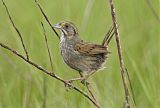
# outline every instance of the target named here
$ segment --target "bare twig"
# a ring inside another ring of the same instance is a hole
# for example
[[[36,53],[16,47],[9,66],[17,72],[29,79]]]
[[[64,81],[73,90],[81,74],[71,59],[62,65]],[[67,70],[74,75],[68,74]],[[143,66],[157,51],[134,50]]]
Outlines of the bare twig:
[[[17,27],[15,25],[12,19],[8,9],[4,1],[2,0],[2,2],[6,10],[8,16],[12,24],[14,29],[15,29],[18,34],[19,37],[21,41],[22,46],[25,52],[27,59],[28,61],[29,59],[29,58],[27,50],[23,41],[22,35],[21,34]]]
[[[102,45],[105,46],[106,46],[107,40],[109,39],[110,35],[114,29],[114,28],[113,24],[105,35],[104,40],[103,38]]]
[[[42,14],[52,29],[59,39],[60,39],[60,37],[52,25],[49,19],[43,10],[39,2],[37,1],[39,0],[35,0],[35,2],[40,10]]]
[[[48,42],[45,29],[43,23],[41,21],[41,23],[43,30],[46,44],[47,49],[50,62],[52,71],[53,73],[53,65],[51,55],[48,44]]]
[[[97,102],[96,97],[95,99],[94,92],[93,94],[88,84],[87,84],[85,85],[88,91],[94,100]],[[81,72],[80,71],[79,73],[82,78],[83,76]],[[99,104],[98,102],[97,104]]]
[[[52,77],[65,84],[66,85],[70,86],[70,87],[81,94],[85,97],[91,102],[98,108],[102,108],[89,96],[88,95],[88,94],[84,92],[72,84],[65,81],[65,80],[58,76],[47,70],[41,66],[29,60],[28,60],[22,55],[13,49],[1,43],[0,42],[0,46],[4,48],[5,49],[6,49],[16,55],[29,64],[35,67],[39,70],[40,70],[46,74]]]
[[[150,9],[157,20],[158,21],[160,22],[160,18],[157,13],[152,4],[151,5],[152,1],[150,0],[145,0]]]
[[[93,99],[97,102],[97,101],[94,95],[89,87],[89,85],[86,85],[86,87]]]
[[[122,56],[122,51],[121,47],[120,40],[119,32],[117,23],[116,18],[114,5],[112,0],[109,0],[110,5],[111,9],[111,12],[113,24],[115,27],[115,31],[116,41],[118,53],[120,66],[121,74],[124,88],[125,94],[125,102],[123,108],[130,108],[129,99],[129,92],[127,82],[125,69],[124,62]]]
[[[105,37],[102,42],[102,45],[105,46],[109,45],[110,42],[115,33],[115,29],[114,31],[115,27],[112,25],[106,34]]]
[[[135,97],[132,85],[130,76],[128,71],[126,67],[125,71],[126,70],[127,75],[130,87],[132,96],[133,101],[135,105],[136,108],[136,104]]]

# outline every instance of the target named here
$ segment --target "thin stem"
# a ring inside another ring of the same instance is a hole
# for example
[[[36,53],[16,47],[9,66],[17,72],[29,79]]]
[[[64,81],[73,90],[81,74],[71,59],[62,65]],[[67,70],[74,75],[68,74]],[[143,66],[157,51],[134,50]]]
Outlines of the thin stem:
[[[97,101],[94,95],[89,87],[89,85],[86,85],[86,87],[93,99],[97,102]]]
[[[115,29],[114,31],[115,27],[112,25],[106,34],[104,40],[102,42],[103,47],[104,46],[108,46],[111,40],[115,33]]]
[[[126,67],[125,71],[126,70],[127,75],[130,87],[133,100],[133,101],[135,105],[136,108],[136,104],[135,97],[132,85],[130,76],[128,71]]]
[[[46,45],[47,49],[50,62],[52,71],[53,73],[53,65],[50,51],[48,44],[48,39],[47,38],[45,29],[43,23],[41,22],[42,27],[43,29],[45,40]]]
[[[106,41],[109,39],[110,35],[114,29],[113,25],[112,25],[106,34],[102,42],[102,45],[105,46],[106,46]]]
[[[128,89],[126,76],[124,62],[122,56],[122,51],[120,41],[120,37],[117,23],[116,18],[115,10],[114,5],[112,0],[109,0],[110,5],[111,9],[111,13],[113,24],[115,27],[115,32],[116,40],[117,48],[119,59],[121,74],[123,83],[125,95],[125,102],[123,108],[130,108],[129,99],[129,90]]]
[[[88,91],[94,100],[97,102],[97,101],[94,95],[90,89],[89,86],[89,84],[87,84],[85,85]],[[83,76],[81,72],[79,71],[80,76],[82,79]]]
[[[60,39],[60,37],[52,25],[49,19],[43,10],[38,0],[35,0],[35,2],[40,10],[42,14],[52,29],[59,39]]]
[[[21,42],[23,48],[26,55],[27,60],[29,60],[28,52],[26,48],[21,34],[17,27],[15,25],[13,21],[9,11],[4,1],[2,0],[2,2],[6,10],[8,16],[11,22],[13,27],[16,31],[17,32]]]
[[[58,80],[66,85],[68,85],[68,86],[73,88],[71,89],[73,89],[81,94],[85,97],[91,102],[98,108],[101,108],[89,95],[78,88],[74,86],[74,85],[67,82],[65,80],[58,76],[52,73],[41,66],[31,61],[26,59],[23,55],[19,54],[18,52],[13,49],[12,49],[9,47],[1,43],[0,42],[0,46],[4,48],[5,49],[6,49],[16,55],[29,64],[35,67],[39,70],[40,70],[46,74]]]

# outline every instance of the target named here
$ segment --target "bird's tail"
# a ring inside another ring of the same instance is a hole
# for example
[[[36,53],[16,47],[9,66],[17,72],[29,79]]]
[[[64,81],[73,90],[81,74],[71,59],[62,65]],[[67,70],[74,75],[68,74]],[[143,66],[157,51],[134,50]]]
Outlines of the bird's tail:
[[[106,34],[104,40],[103,38],[102,45],[104,46],[108,46],[108,45],[112,38],[115,33],[115,27],[112,25]]]

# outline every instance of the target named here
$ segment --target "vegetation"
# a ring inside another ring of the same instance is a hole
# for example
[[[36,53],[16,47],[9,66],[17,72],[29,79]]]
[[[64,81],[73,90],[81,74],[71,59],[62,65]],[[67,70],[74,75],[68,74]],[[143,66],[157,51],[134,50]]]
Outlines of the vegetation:
[[[130,74],[136,101],[138,108],[160,108],[160,71],[159,64],[160,66],[159,49],[159,36],[160,22],[156,18],[151,9],[145,0],[143,1],[134,0],[130,1],[114,1],[115,4],[121,39],[122,48],[126,66],[128,69]],[[4,49],[0,48],[0,108],[41,108],[43,103],[44,95],[43,87],[45,81],[47,93],[46,100],[46,108],[65,108],[63,107],[72,108],[91,108],[94,106],[78,93],[72,90],[66,91],[64,86],[56,80],[40,72],[35,68],[27,64],[17,57]],[[19,0],[13,1],[5,0],[5,1],[9,8],[11,14],[15,23],[21,32],[25,43],[29,53],[30,59],[50,70],[51,69],[45,44],[42,27],[40,21],[44,22],[48,39],[49,46],[51,50],[53,60],[54,70],[58,75],[65,79],[70,79],[79,76],[78,72],[74,71],[64,64],[59,52],[59,40],[47,24],[33,0]],[[73,0],[46,0],[44,1],[40,0],[41,3],[50,20],[54,24],[62,20],[67,20],[75,23],[79,31],[80,36],[85,40],[97,43],[101,43],[107,31],[112,24],[109,2],[105,0],[98,1],[94,0],[79,0],[81,1]],[[107,68],[98,72],[89,79],[93,87],[94,92],[100,103],[105,108],[119,108],[124,100],[124,93],[121,76],[119,70],[119,65],[115,40],[113,38],[109,48],[112,53],[110,55],[105,65]],[[1,18],[0,23],[0,42],[4,43],[10,46],[25,55],[20,40],[10,22],[3,5],[0,2],[0,14]],[[155,10],[158,10],[158,1],[153,1],[152,4]],[[85,88],[79,82],[74,84],[81,87],[85,92]]]

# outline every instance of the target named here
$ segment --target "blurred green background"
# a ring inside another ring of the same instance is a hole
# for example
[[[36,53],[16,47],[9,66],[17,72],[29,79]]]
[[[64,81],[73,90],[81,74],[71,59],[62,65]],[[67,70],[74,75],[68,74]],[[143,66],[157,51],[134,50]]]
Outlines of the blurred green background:
[[[137,108],[160,108],[160,65],[159,50],[160,42],[159,38],[160,34],[160,22],[155,17],[146,2],[146,0],[130,0],[126,1],[122,0],[114,0],[119,27],[125,64],[129,71],[137,104]],[[44,96],[43,90],[44,82],[45,80],[47,93],[46,98],[46,108],[93,108],[93,105],[81,95],[73,90],[66,91],[64,85],[51,77],[44,74],[35,68],[34,68],[23,61],[16,56],[7,51],[0,47],[0,108],[42,108]],[[15,23],[21,32],[31,60],[48,69],[51,70],[50,66],[42,28],[40,22],[43,21],[46,30],[54,64],[54,69],[57,75],[58,75],[65,79],[68,79],[79,76],[77,72],[69,68],[63,61],[60,55],[59,46],[59,41],[58,39],[46,22],[40,12],[33,0],[5,0]],[[109,4],[107,0],[39,0],[49,18],[53,24],[63,20],[67,20],[73,22],[77,26],[81,38],[88,41],[96,43],[101,43],[107,31],[112,23]],[[120,72],[115,40],[114,38],[109,46],[111,53],[105,65],[107,68],[94,75],[90,80],[93,89],[100,104],[105,108],[120,108],[124,100],[124,92]],[[17,34],[13,28],[9,20],[2,2],[0,2],[0,42],[6,44],[15,49],[24,55],[20,40]],[[153,5],[158,14],[160,14],[159,9],[159,1],[154,0],[151,4]],[[75,84],[79,86],[85,91],[85,89],[81,84],[77,83]]]

